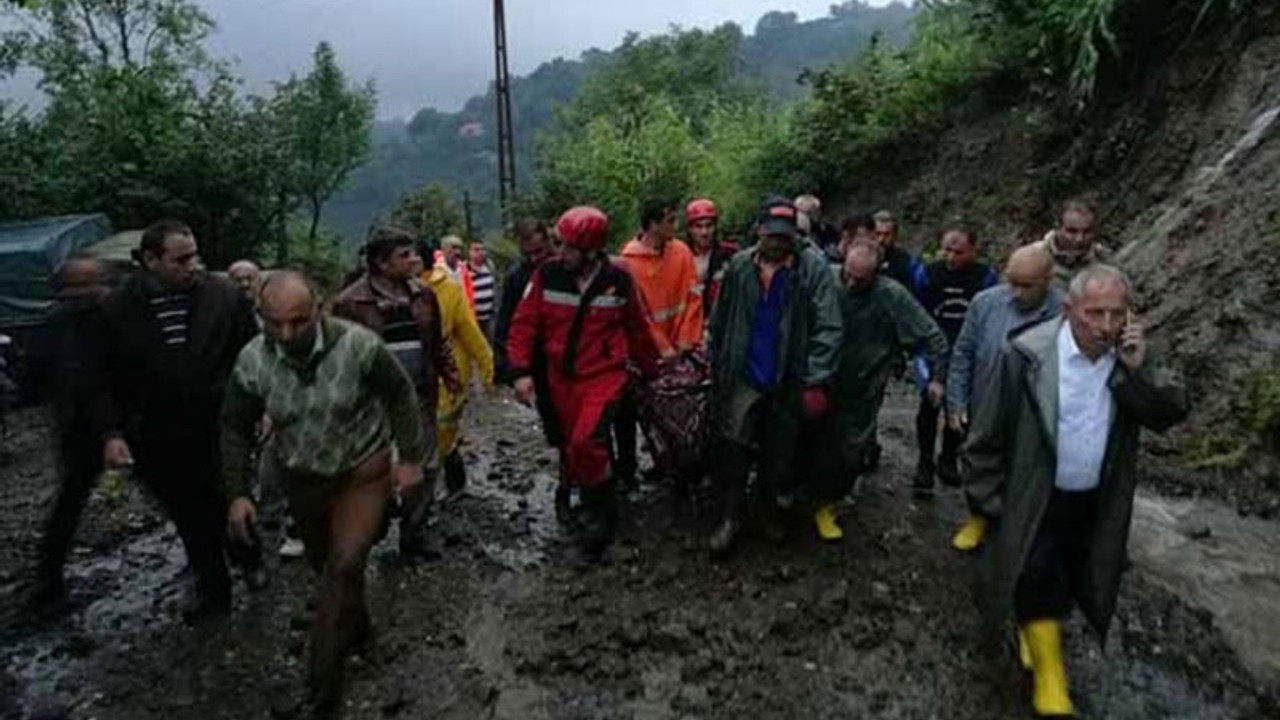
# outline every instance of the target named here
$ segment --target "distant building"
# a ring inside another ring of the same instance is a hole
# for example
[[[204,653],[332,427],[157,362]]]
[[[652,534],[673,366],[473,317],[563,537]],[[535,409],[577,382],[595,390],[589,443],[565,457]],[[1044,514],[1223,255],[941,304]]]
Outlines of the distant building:
[[[471,121],[460,126],[458,132],[459,137],[470,139],[481,137],[485,135],[485,130],[483,125],[477,121]]]

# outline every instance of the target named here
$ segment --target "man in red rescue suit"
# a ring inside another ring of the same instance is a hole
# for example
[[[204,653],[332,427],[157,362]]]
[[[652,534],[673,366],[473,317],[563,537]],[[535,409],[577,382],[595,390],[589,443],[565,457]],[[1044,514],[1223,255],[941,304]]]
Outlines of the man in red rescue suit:
[[[555,226],[562,243],[560,257],[537,268],[517,309],[510,332],[507,351],[518,400],[530,405],[534,396],[533,363],[539,350],[546,355],[548,389],[561,428],[562,479],[580,489],[584,522],[580,540],[582,549],[589,558],[598,558],[613,540],[617,511],[616,488],[612,475],[609,436],[612,417],[626,389],[628,359],[642,362],[657,355],[630,274],[610,263],[603,250],[608,228],[608,217],[597,208],[582,206],[565,211]]]

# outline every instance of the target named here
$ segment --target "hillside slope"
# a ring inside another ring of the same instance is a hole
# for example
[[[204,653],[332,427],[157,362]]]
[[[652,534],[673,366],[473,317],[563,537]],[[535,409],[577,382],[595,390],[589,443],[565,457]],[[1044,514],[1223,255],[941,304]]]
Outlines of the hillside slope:
[[[1053,222],[1053,207],[1070,195],[1093,195],[1100,206],[1102,235],[1116,262],[1133,274],[1141,313],[1161,354],[1186,376],[1195,401],[1191,420],[1164,438],[1149,440],[1151,477],[1165,490],[1179,494],[1201,493],[1234,501],[1240,510],[1274,518],[1280,510],[1280,473],[1275,462],[1280,414],[1280,187],[1280,10],[1270,4],[1259,10],[1259,21],[1185,47],[1151,48],[1156,58],[1085,119],[1063,120],[1025,98],[1010,103],[995,84],[974,95],[932,147],[903,149],[898,161],[871,178],[844,205],[857,208],[894,207],[903,215],[905,230],[918,250],[943,223],[960,215],[974,222],[988,240],[987,254],[995,261],[1019,243],[1039,237]]]

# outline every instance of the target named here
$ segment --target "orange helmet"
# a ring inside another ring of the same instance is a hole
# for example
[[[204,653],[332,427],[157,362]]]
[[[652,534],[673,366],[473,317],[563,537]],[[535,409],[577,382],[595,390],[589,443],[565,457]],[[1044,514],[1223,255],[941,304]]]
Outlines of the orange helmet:
[[[597,208],[590,206],[576,206],[564,212],[556,223],[556,233],[565,245],[585,250],[598,250],[604,246],[607,234],[609,221],[607,215]]]
[[[718,219],[718,214],[717,209],[713,201],[704,198],[700,198],[689,202],[685,210],[686,222],[690,224],[705,219]]]

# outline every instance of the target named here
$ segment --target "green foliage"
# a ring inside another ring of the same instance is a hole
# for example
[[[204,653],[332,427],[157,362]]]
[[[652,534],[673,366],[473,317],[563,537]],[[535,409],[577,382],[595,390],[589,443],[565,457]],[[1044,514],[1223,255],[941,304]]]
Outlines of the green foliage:
[[[447,187],[439,183],[431,183],[403,197],[388,218],[389,222],[402,227],[415,229],[418,233],[419,239],[435,247],[445,235],[465,235],[465,217],[455,198]]]
[[[360,156],[359,121],[363,117],[366,148],[371,99],[367,90],[346,91],[331,52],[317,53],[317,70],[305,79],[286,82],[279,94],[268,98],[243,95],[227,66],[210,58],[202,48],[213,21],[189,0],[153,0],[135,3],[110,0],[47,0],[1,11],[12,29],[0,34],[0,59],[5,69],[29,68],[38,72],[49,103],[40,115],[0,106],[0,217],[15,218],[88,211],[106,211],[117,228],[138,228],[164,216],[179,216],[194,226],[206,261],[213,267],[274,248],[277,260],[286,262],[291,250],[286,231],[287,219],[303,200],[321,201],[339,179],[339,170]]]
[[[293,185],[307,206],[310,218],[309,238],[316,239],[323,206],[344,182],[352,171],[367,158],[371,149],[371,134],[375,102],[375,92],[372,84],[350,87],[330,45],[322,41],[315,49],[313,70],[304,78],[293,78],[277,87],[275,101],[278,116],[282,123]]]

